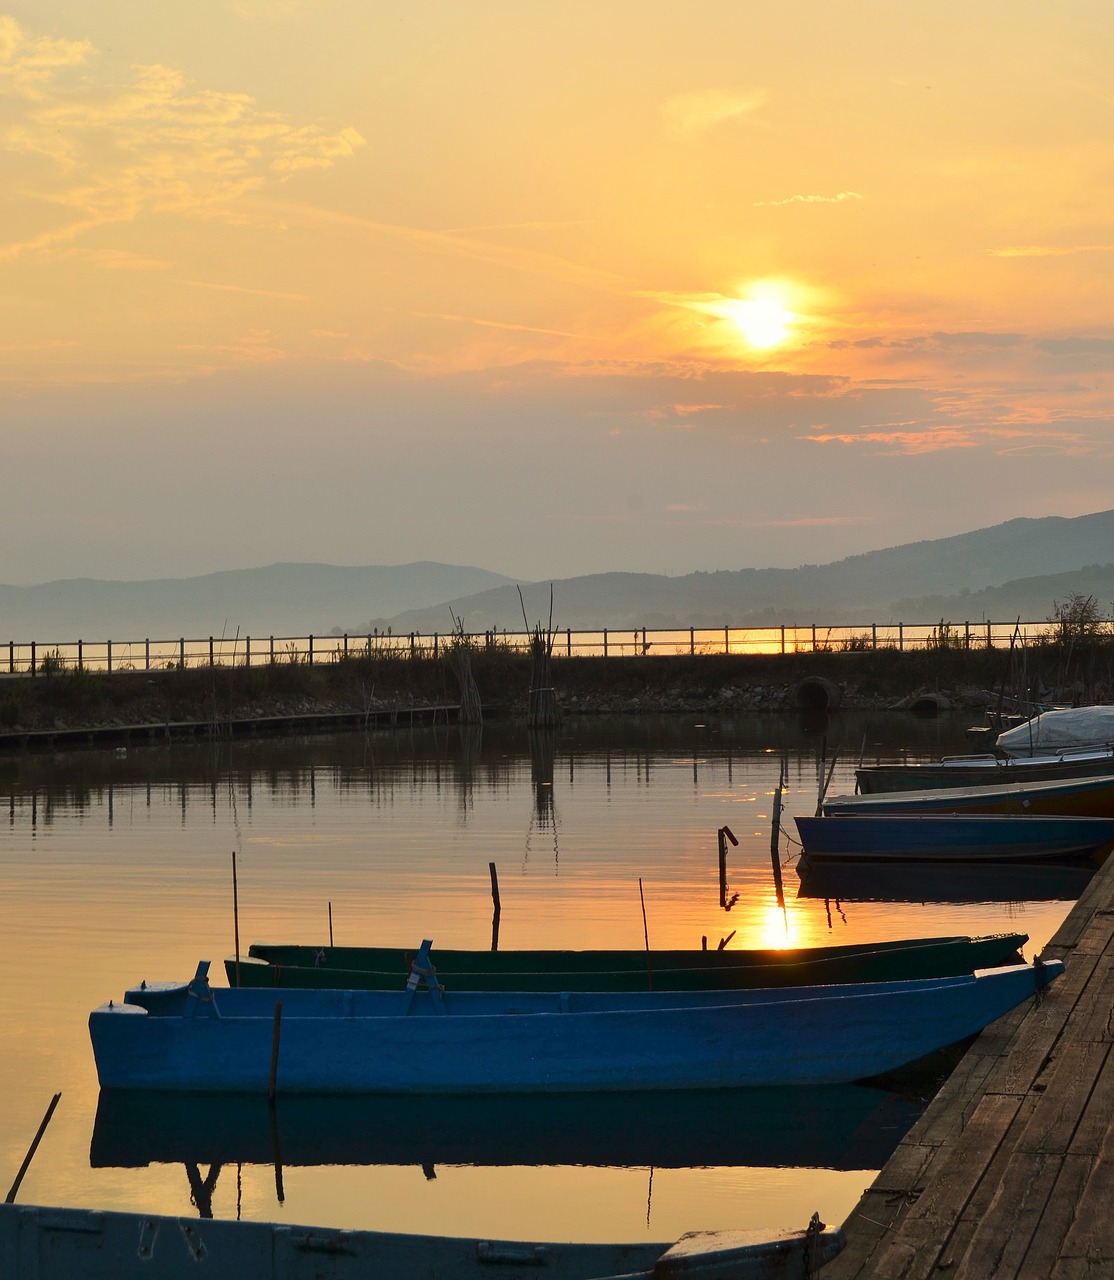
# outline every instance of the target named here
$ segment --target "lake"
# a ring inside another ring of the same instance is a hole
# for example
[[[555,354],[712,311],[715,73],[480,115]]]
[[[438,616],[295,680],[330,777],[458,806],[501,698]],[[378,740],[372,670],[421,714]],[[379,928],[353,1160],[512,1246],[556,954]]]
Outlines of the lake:
[[[143,980],[186,979],[204,957],[222,983],[224,958],[254,940],[385,945],[488,948],[493,932],[490,862],[496,864],[501,902],[499,947],[685,947],[810,945],[938,934],[1028,932],[1027,959],[1057,930],[1086,875],[1043,868],[914,877],[878,867],[865,883],[846,880],[800,891],[792,814],[814,812],[823,760],[833,765],[830,792],[852,791],[858,762],[929,758],[970,750],[960,717],[921,721],[902,714],[840,713],[819,721],[795,716],[617,718],[573,720],[548,739],[497,721],[471,732],[455,728],[5,757],[0,764],[3,941],[0,1174],[10,1186],[54,1092],[63,1095],[17,1197],[22,1202],[362,1228],[538,1239],[669,1240],[694,1229],[804,1226],[813,1211],[838,1225],[921,1109],[925,1098],[858,1087],[636,1098],[459,1101],[436,1097],[322,1103],[280,1098],[276,1108],[213,1098],[174,1108],[101,1105],[86,1024],[89,1010]],[[770,848],[774,790],[786,778],[779,903]],[[716,833],[726,825],[740,842],[729,848],[724,909]]]

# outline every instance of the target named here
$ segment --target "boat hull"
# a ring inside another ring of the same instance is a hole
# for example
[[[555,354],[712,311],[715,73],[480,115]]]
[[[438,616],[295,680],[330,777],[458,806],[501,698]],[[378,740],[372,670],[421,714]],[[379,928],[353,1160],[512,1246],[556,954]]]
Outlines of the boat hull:
[[[1091,857],[1114,843],[1114,819],[1037,816],[942,814],[915,812],[841,812],[830,815],[795,817],[805,856],[811,861],[830,859],[960,862],[1047,860]]]
[[[436,980],[450,990],[487,991],[707,991],[908,979],[960,975],[1007,961],[1028,940],[1025,934],[1005,934],[976,938],[957,936],[797,949],[628,951],[431,951]],[[254,943],[247,957],[225,959],[225,969],[229,986],[312,989],[398,990],[406,983],[413,954],[396,948],[323,947]]]
[[[830,797],[823,803],[823,813],[919,812],[1094,817],[1114,818],[1114,776],[1105,774],[1094,778],[1059,779],[1052,781],[1009,783],[996,786],[970,786]]]
[[[717,993],[571,993],[383,992],[211,989],[201,972],[192,982],[132,989],[121,1004],[104,1005],[90,1013],[89,1028],[101,1087],[247,1092],[358,1093],[469,1093],[620,1091],[851,1082],[885,1073],[971,1035],[1032,994],[1063,969],[1057,961],[1044,966],[1007,966],[959,978]]]
[[[930,790],[977,786],[999,787],[1016,783],[1054,781],[1107,776],[1114,772],[1114,751],[1108,749],[1099,752],[1057,755],[1038,758],[1005,758],[993,755],[948,758],[938,761],[916,763],[864,765],[855,770],[858,793],[870,795],[890,792]]]

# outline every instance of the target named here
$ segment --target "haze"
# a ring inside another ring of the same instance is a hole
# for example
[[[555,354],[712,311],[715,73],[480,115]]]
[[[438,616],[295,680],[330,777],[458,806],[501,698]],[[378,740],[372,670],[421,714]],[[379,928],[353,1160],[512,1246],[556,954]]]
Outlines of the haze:
[[[0,15],[0,317],[0,531],[4,582],[181,576],[282,561],[361,565],[437,560],[535,580],[614,570],[666,573],[814,563],[1029,516],[1073,516],[1109,508],[1112,480],[1113,40],[1108,4],[746,4],[733,0],[385,5],[326,0],[194,0],[190,5],[39,0],[7,5]]]

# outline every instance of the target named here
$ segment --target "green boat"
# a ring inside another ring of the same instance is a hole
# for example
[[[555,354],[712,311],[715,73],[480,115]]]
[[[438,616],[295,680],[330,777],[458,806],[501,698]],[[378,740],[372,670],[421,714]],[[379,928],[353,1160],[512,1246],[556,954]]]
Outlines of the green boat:
[[[957,976],[1015,961],[1028,935],[1011,933],[979,937],[953,936],[807,948],[744,950],[607,950],[429,951],[430,964],[419,963],[417,950],[252,943],[248,955],[225,959],[229,986],[316,989],[377,990],[402,989],[413,978],[458,991],[700,991],[888,981]]]

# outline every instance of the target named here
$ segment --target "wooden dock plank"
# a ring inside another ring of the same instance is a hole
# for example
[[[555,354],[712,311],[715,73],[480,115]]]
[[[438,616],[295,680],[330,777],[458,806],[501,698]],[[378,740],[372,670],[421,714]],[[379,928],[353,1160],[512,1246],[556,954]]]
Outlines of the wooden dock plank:
[[[1044,952],[1045,958],[1064,958],[1067,970],[1038,1000],[1011,1012],[983,1032],[844,1223],[848,1243],[843,1253],[820,1271],[821,1280],[1014,1280],[1078,1280],[1114,1276],[1114,859],[1101,867]]]

